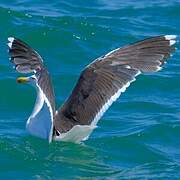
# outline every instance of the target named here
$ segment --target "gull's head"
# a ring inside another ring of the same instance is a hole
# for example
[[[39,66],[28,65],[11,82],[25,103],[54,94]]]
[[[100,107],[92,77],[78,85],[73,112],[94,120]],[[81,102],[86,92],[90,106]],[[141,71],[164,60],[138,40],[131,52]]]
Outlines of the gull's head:
[[[33,75],[34,76],[24,77],[20,77],[16,79],[17,83],[23,84],[28,83],[26,84],[36,85],[37,81],[37,78]]]

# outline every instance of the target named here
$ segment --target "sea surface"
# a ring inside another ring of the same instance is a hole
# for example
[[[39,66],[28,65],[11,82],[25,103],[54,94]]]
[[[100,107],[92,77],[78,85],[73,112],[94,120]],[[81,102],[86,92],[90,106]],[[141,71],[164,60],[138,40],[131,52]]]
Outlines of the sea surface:
[[[142,0],[138,1],[132,0],[75,0],[50,1],[46,0],[14,0],[10,1],[0,0],[0,7],[0,179],[35,179],[39,180],[54,179],[158,179],[180,179],[180,46],[177,42],[177,50],[162,70],[158,73],[138,76],[135,82],[121,96],[106,113],[98,123],[98,127],[92,134],[89,139],[81,144],[54,142],[50,144],[43,140],[30,136],[25,129],[25,125],[34,105],[36,94],[35,89],[27,85],[18,85],[15,79],[21,75],[16,73],[8,58],[7,47],[6,43],[9,36],[15,36],[25,41],[40,53],[51,75],[55,91],[57,108],[62,104],[71,92],[82,70],[96,58],[116,48],[145,38],[157,35],[173,34],[180,35],[180,1],[176,0]]]

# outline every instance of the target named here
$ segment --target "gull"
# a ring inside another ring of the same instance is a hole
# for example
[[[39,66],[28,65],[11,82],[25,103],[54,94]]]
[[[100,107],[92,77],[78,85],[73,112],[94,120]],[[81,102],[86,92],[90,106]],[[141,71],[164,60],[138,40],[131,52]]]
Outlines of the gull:
[[[35,105],[31,114],[26,123],[26,130],[32,135],[46,140],[50,143],[52,140],[59,141],[68,141],[78,143],[87,139],[96,127],[98,122],[107,110],[119,97],[133,81],[135,81],[137,76],[143,73],[150,72],[155,72],[159,71],[175,49],[174,45],[176,42],[176,35],[166,35],[162,36],[157,36],[145,39],[116,49],[103,56],[99,57],[86,67],[81,73],[79,79],[67,100],[63,104],[59,109],[55,110],[55,96],[50,76],[46,67],[44,66],[42,57],[32,48],[28,44],[17,38],[9,36],[8,41],[10,60],[14,65],[17,72],[27,74],[33,74],[29,76],[16,78],[18,83],[27,83],[31,85],[36,89],[37,95]]]

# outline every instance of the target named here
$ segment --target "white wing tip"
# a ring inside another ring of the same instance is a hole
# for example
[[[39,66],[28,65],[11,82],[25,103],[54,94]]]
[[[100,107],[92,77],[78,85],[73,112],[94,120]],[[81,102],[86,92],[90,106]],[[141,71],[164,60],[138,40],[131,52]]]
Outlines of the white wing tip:
[[[166,40],[170,40],[178,38],[177,37],[177,35],[166,35],[164,36]]]
[[[169,45],[171,46],[175,44],[176,42],[177,35],[166,35],[164,36],[166,40],[169,40]]]
[[[9,40],[8,45],[10,49],[12,46],[12,44],[15,38],[13,37],[8,37],[8,42]]]
[[[175,40],[170,40],[170,46],[174,45],[176,42]]]
[[[159,66],[157,67],[157,71],[159,71],[163,68],[160,66]]]
[[[13,42],[14,41],[14,37],[8,37],[8,41]]]

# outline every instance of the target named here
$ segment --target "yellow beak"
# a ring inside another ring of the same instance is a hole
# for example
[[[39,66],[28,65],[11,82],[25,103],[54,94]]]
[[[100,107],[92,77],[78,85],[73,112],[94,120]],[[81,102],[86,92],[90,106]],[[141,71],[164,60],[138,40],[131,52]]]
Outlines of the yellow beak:
[[[20,77],[16,79],[17,83],[27,83],[29,80],[29,78],[27,77]]]

